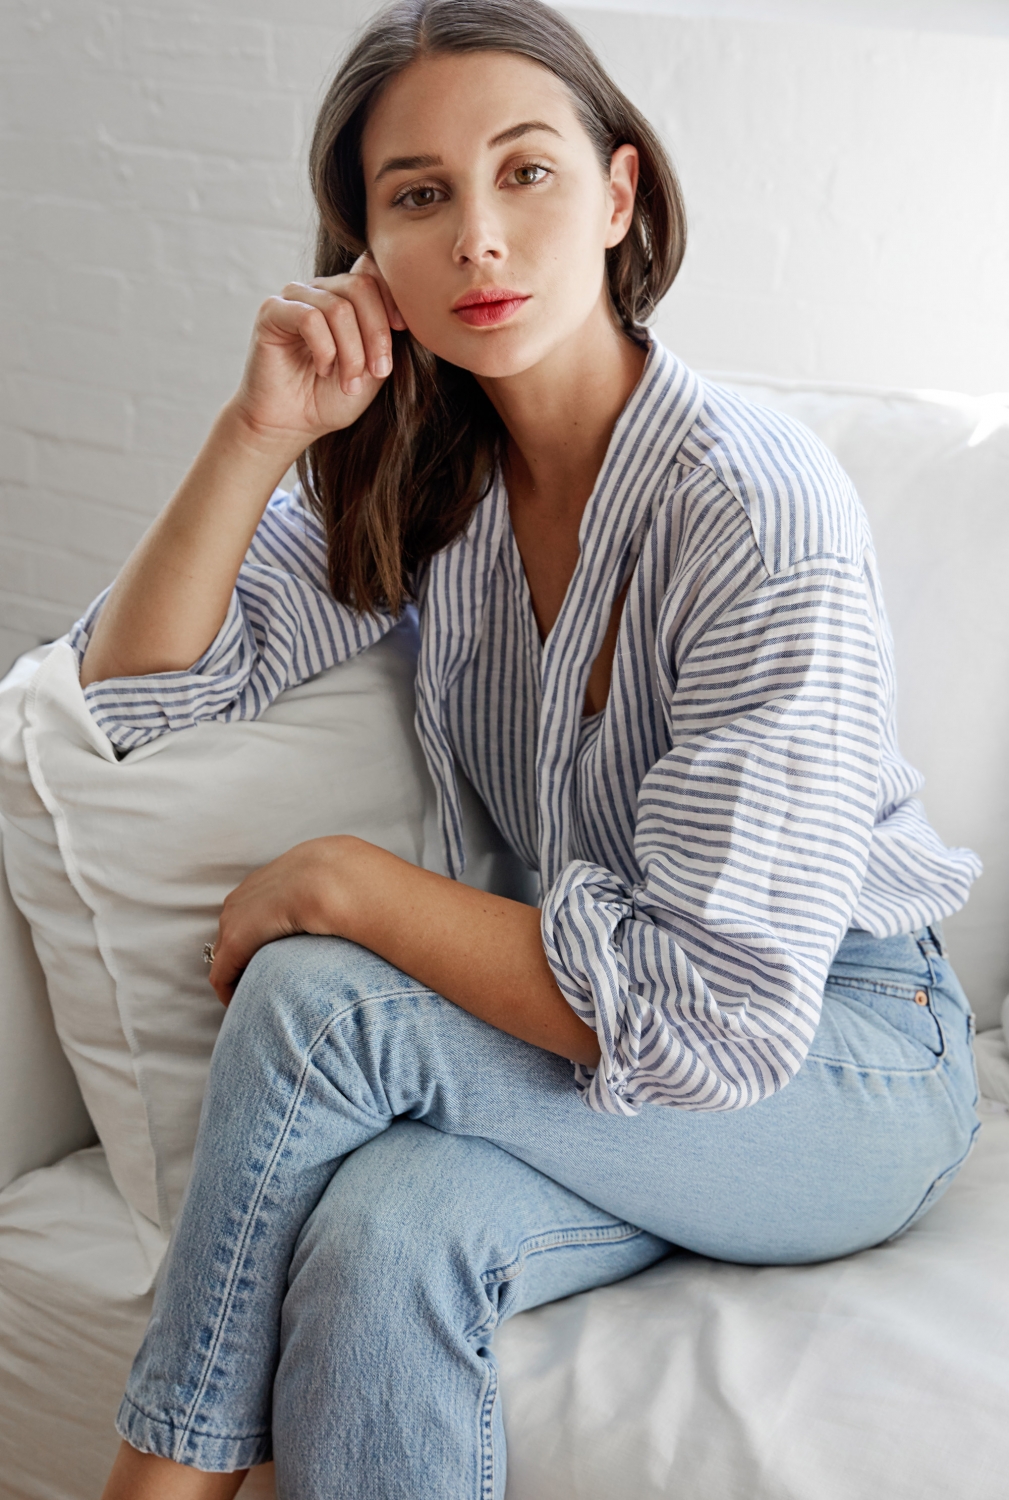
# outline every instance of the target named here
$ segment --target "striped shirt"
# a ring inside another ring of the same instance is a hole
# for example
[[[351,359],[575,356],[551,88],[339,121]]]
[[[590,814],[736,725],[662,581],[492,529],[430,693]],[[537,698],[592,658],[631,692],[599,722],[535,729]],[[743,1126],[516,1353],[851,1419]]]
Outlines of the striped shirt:
[[[499,475],[461,538],[427,562],[419,580],[418,731],[436,787],[447,869],[457,877],[465,864],[456,765],[471,779],[508,843],[541,878],[543,946],[560,989],[602,1046],[597,1069],[575,1068],[576,1085],[591,1108],[631,1115],[645,1102],[698,1110],[743,1108],[784,1086],[799,1069],[816,1030],[827,971],[842,937],[851,925],[881,937],[914,930],[962,907],[981,865],[972,851],[943,847],[916,797],[923,780],[901,757],[896,740],[893,654],[867,521],[850,481],[825,447],[802,425],[701,380],[654,340],[641,378],[619,418],[581,523],[579,560],[555,625],[542,644]],[[191,670],[97,683],[85,690],[91,711],[115,745],[125,750],[201,720],[253,718],[285,688],[361,651],[391,628],[392,617],[364,617],[335,602],[327,590],[324,536],[296,491],[272,499],[241,572],[226,622]],[[615,598],[627,586],[605,709],[583,716],[588,675],[604,639]],[[71,637],[82,656],[99,600]]]

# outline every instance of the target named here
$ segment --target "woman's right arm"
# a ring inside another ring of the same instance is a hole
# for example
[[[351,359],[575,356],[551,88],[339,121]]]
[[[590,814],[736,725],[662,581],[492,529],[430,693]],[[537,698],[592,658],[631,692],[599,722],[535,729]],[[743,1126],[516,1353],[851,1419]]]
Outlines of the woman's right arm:
[[[349,274],[286,287],[282,296],[267,299],[258,314],[240,390],[223,408],[183,484],[128,558],[92,627],[81,667],[82,687],[113,678],[186,670],[207,650],[225,620],[239,570],[272,493],[288,468],[318,436],[352,425],[372,401],[391,370],[391,329],[405,326],[376,267],[364,256]]]

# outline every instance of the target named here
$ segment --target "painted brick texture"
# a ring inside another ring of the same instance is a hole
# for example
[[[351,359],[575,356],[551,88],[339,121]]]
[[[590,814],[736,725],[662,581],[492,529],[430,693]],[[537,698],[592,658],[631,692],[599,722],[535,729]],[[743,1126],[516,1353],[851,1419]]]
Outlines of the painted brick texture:
[[[306,139],[325,78],[357,22],[374,7],[363,0],[6,0],[0,24],[0,670],[21,650],[62,632],[112,576],[146,523],[168,497],[239,374],[253,313],[263,297],[310,268],[311,226],[304,170]],[[1005,38],[574,11],[616,76],[670,141],[684,180],[692,229],[685,270],[658,317],[661,335],[695,366],[854,382],[984,390],[1009,388],[1009,128],[1009,42]]]
[[[63,632],[106,582],[176,485],[217,408],[237,382],[255,308],[265,295],[309,269],[311,236],[304,176],[305,139],[324,77],[367,7],[347,3],[239,4],[162,1],[131,7],[86,0],[10,1],[0,13],[0,278],[0,370],[4,396],[0,422],[0,671],[20,651]]]

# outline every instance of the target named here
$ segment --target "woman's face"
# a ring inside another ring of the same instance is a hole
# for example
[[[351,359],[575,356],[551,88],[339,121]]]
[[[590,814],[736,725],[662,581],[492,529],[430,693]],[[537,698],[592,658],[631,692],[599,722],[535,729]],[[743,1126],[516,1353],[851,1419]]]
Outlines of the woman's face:
[[[422,344],[447,361],[490,379],[517,374],[538,363],[595,317],[607,317],[604,250],[622,240],[631,222],[638,154],[625,144],[614,154],[608,179],[562,83],[551,72],[513,53],[440,54],[414,63],[387,86],[374,107],[362,137],[369,249],[411,332]],[[489,294],[492,300],[473,303],[473,294]]]

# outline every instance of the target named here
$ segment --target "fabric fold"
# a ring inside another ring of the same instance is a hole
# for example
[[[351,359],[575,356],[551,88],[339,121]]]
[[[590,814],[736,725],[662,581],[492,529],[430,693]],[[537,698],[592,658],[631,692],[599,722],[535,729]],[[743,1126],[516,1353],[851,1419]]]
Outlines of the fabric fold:
[[[391,614],[363,615],[336,601],[328,589],[325,536],[298,488],[273,495],[244,561],[223,623],[207,649],[188,669],[104,680],[85,688],[85,699],[96,722],[119,752],[127,752],[164,734],[209,721],[255,720],[284,690],[354,656],[386,635],[398,621]],[[109,590],[103,592],[73,629],[69,638],[80,665]]]

